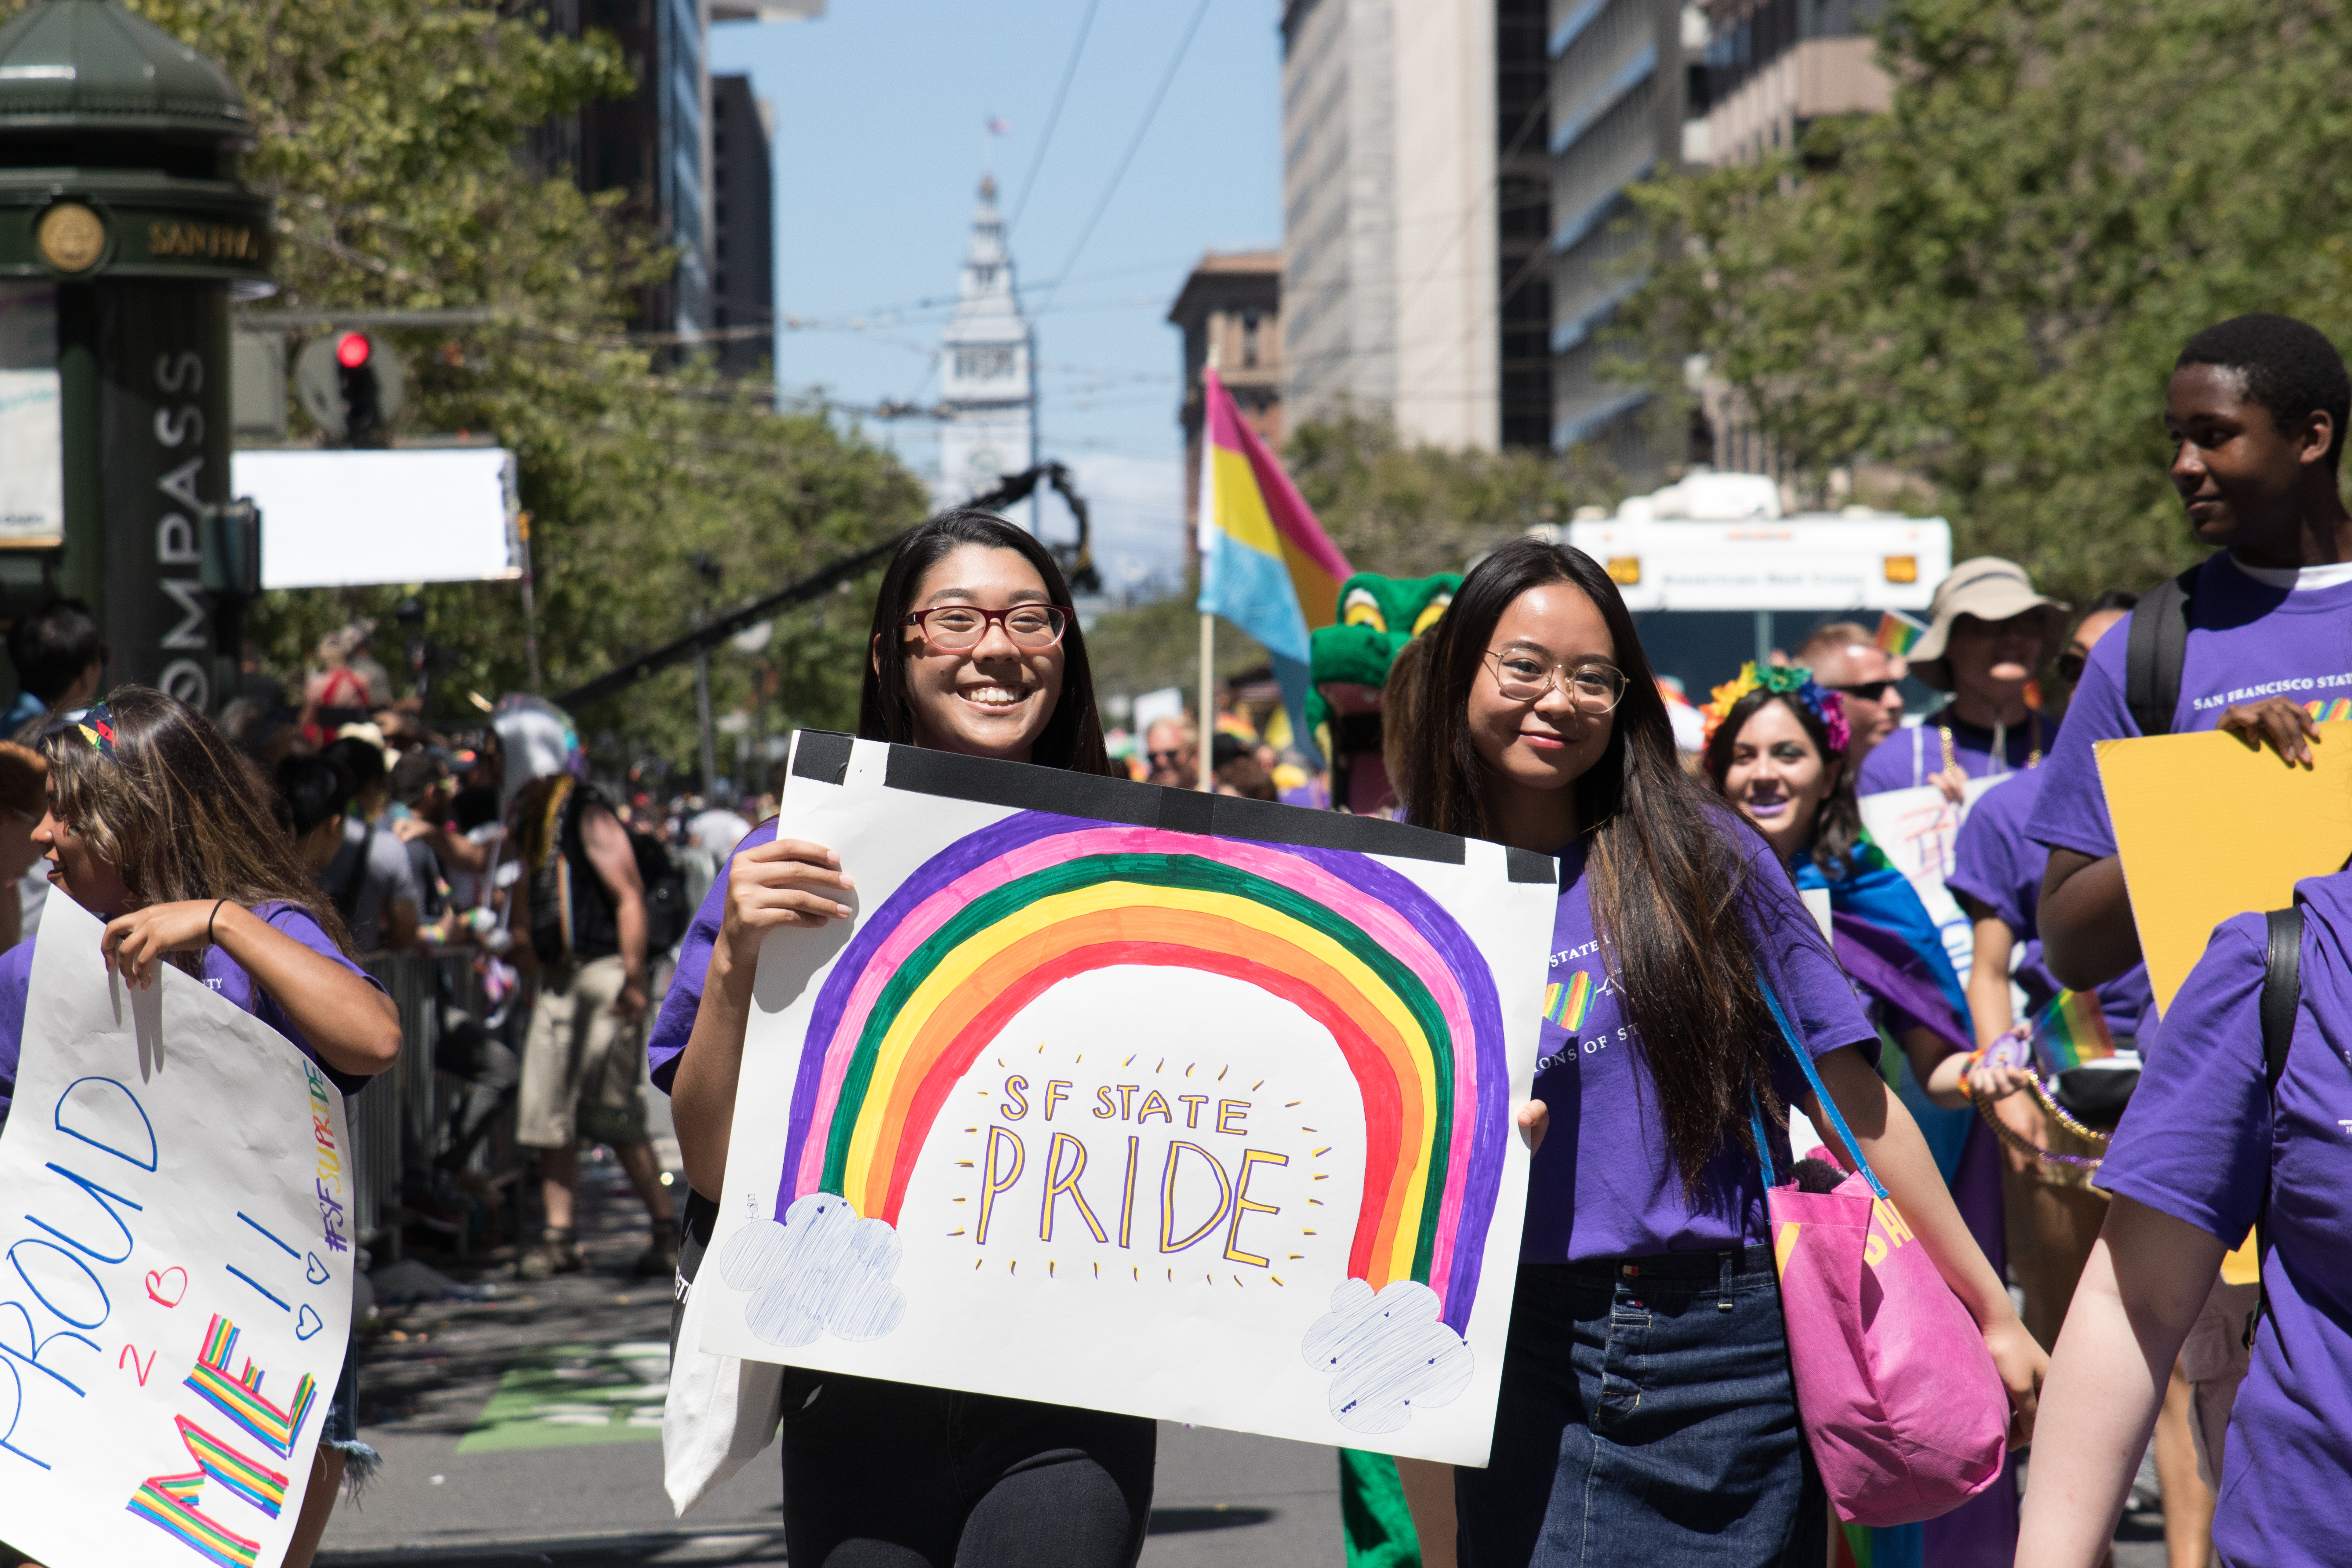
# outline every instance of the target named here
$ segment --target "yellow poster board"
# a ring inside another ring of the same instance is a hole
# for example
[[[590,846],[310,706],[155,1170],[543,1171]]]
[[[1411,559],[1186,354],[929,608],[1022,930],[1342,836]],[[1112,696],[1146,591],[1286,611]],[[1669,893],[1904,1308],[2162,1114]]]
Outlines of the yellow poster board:
[[[2312,768],[2287,764],[2269,746],[2252,751],[2237,737],[2217,731],[2101,742],[2095,748],[2156,1004],[2161,1015],[2200,956],[2215,926],[2237,914],[2286,907],[2297,880],[2340,870],[2352,854],[2352,721],[2320,724]]]

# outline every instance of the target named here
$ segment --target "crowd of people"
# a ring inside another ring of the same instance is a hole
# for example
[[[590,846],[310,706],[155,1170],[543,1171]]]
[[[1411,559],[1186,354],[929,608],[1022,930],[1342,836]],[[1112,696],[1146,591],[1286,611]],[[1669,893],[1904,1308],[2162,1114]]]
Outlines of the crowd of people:
[[[2352,871],[2305,881],[2294,921],[2254,912],[2229,921],[2159,1019],[2094,752],[2102,741],[2216,728],[2306,764],[2335,689],[2352,691],[2352,524],[2337,486],[2352,383],[2324,336],[2285,317],[2224,321],[2188,342],[2166,384],[2171,476],[2207,559],[2168,585],[2120,584],[2075,609],[1990,556],[1954,568],[1906,653],[1846,618],[1728,678],[1696,710],[1658,677],[1609,573],[1577,550],[1524,538],[1486,553],[1393,658],[1370,762],[1343,787],[1229,717],[1207,725],[1213,788],[1326,808],[1376,784],[1393,816],[1559,859],[1549,964],[1601,955],[1589,1007],[1543,1019],[1531,1098],[1514,1112],[1532,1168],[1491,1459],[1474,1470],[1349,1456],[1351,1552],[1386,1508],[1408,1536],[1387,1560],[1486,1565],[1637,1562],[2095,1568],[2103,1559],[2151,1435],[2174,1564],[2327,1563],[2351,1450],[2334,1415],[2352,1384],[2343,1174]],[[0,872],[23,876],[16,937],[0,957],[0,1118],[12,1090],[41,899],[62,893],[105,920],[108,958],[134,984],[172,963],[255,1010],[352,1093],[396,1059],[400,1021],[365,960],[407,950],[467,952],[490,1006],[444,1029],[467,1089],[450,1142],[460,1163],[503,1105],[539,1163],[539,1225],[515,1266],[529,1279],[582,1268],[574,1224],[581,1149],[610,1146],[647,1212],[639,1271],[690,1286],[717,1213],[761,949],[847,921],[855,872],[829,847],[780,835],[771,798],[720,805],[593,784],[568,719],[536,699],[509,698],[471,733],[436,734],[392,697],[358,625],[325,638],[299,700],[257,673],[217,722],[143,687],[106,692],[96,622],[61,600],[9,632],[22,688],[0,752]],[[1115,1566],[1136,1562],[1150,1514],[1157,1439],[1148,1419],[793,1369],[782,1430],[786,1545],[795,1563]],[[1768,1171],[1832,1184],[1864,1162],[1971,1321],[2009,1402],[2008,1446],[2033,1461],[1938,1520],[1854,1533],[1833,1521],[1796,1392],[1767,1211]],[[1001,518],[957,510],[910,535],[880,582],[857,731],[901,744],[1199,788],[1202,729],[1179,717],[1109,743],[1068,584],[1049,551]],[[1945,886],[1972,930],[1972,958],[1959,970],[1918,889],[1870,834],[1865,800],[1892,790],[1934,790],[1966,813]],[[2051,1078],[2008,1047],[2071,995],[2091,999],[2116,1050]],[[364,1470],[348,1360],[289,1563],[308,1563],[346,1468]],[[681,1215],[646,1136],[646,1078],[670,1100],[686,1185]],[[2261,1278],[2224,1264],[2261,1220]]]

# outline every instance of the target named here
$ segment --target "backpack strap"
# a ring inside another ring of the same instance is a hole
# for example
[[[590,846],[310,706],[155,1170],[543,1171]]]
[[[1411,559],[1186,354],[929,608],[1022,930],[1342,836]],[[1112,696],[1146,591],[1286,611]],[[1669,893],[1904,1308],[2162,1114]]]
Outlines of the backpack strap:
[[[2189,604],[2199,568],[2193,567],[2161,584],[2141,599],[2131,613],[2127,633],[2126,684],[2126,705],[2143,736],[2170,733],[2180,693]]]
[[[341,887],[331,894],[331,898],[347,926],[355,921],[358,904],[369,869],[373,848],[379,830],[372,823],[367,826],[352,866],[342,880]]]
[[[2287,1062],[2300,997],[2300,951],[2305,921],[2299,892],[2289,908],[2267,911],[2264,977],[2260,994],[2259,1015],[2264,1058],[2265,1087],[2275,1121],[2277,1088]],[[2255,1225],[2258,1266],[2265,1269],[2270,1250],[2269,1226],[2270,1177],[2266,1170],[2264,1189]],[[2243,1341],[2250,1347],[2256,1324],[2267,1308],[2266,1283],[2258,1279],[2258,1303],[2247,1321]]]

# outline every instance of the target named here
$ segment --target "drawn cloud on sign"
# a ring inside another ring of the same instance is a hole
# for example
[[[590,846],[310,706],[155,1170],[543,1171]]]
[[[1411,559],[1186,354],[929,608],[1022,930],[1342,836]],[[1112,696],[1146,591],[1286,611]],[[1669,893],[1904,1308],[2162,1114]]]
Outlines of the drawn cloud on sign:
[[[1333,1290],[1330,1311],[1311,1326],[1301,1343],[1306,1362],[1334,1377],[1328,1400],[1332,1416],[1355,1432],[1381,1435],[1403,1428],[1415,1407],[1444,1405],[1459,1395],[1471,1381],[1475,1357],[1464,1340],[1440,1320],[1442,1300],[1429,1286],[1412,1280],[1393,1280],[1375,1294],[1367,1280],[1350,1279]]]
[[[861,1219],[845,1197],[818,1192],[792,1203],[782,1222],[757,1219],[734,1234],[717,1259],[721,1277],[730,1288],[751,1294],[743,1320],[751,1332],[769,1344],[790,1347],[810,1344],[827,1330],[843,1340],[864,1341],[886,1336],[899,1323],[907,1302],[904,1292],[891,1281],[903,1253],[896,1230],[880,1219]]]

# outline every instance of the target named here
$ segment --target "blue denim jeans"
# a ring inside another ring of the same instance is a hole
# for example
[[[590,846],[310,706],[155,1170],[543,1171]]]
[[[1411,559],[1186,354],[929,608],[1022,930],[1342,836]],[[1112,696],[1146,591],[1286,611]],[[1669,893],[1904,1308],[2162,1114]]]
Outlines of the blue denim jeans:
[[[1776,1277],[1766,1247],[1738,1252],[1670,1255],[1519,1268],[1489,1467],[1456,1469],[1459,1555],[1464,1568],[1574,1568],[1607,1564],[1817,1568],[1826,1557],[1827,1505],[1798,1420]]]

